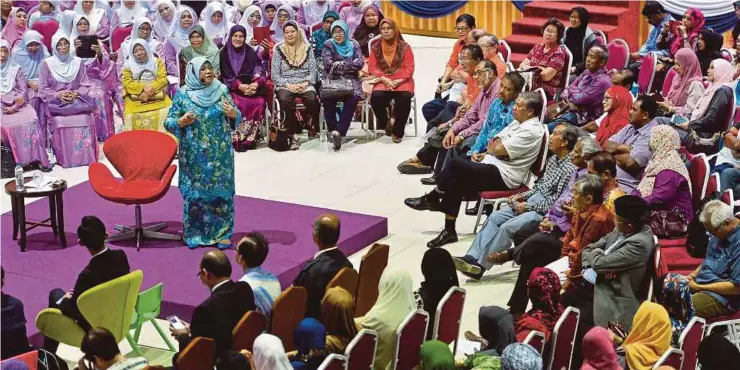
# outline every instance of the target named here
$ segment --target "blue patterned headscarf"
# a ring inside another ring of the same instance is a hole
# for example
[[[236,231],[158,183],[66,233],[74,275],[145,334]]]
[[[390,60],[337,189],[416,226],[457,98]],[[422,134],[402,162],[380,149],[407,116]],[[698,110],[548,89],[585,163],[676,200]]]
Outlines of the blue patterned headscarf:
[[[183,89],[194,103],[202,107],[207,107],[211,106],[220,100],[222,96],[228,92],[227,87],[215,78],[211,84],[207,86],[202,83],[199,76],[200,68],[206,63],[211,63],[204,57],[194,57],[188,64],[186,68],[185,85]]]
[[[541,370],[543,366],[543,362],[539,353],[534,348],[527,344],[517,343],[511,343],[503,352],[501,358],[502,370]]]
[[[660,304],[664,306],[668,311],[673,329],[672,343],[678,344],[678,340],[681,334],[695,314],[695,309],[693,303],[688,281],[684,276],[674,273],[670,273],[666,275],[663,284],[663,294],[661,295]]]
[[[344,58],[348,58],[352,56],[354,52],[352,43],[350,39],[350,35],[349,26],[344,20],[339,19],[332,23],[330,30],[332,34],[336,27],[340,27],[344,31],[345,35],[345,41],[341,44],[337,43],[332,37],[331,41],[340,56]]]

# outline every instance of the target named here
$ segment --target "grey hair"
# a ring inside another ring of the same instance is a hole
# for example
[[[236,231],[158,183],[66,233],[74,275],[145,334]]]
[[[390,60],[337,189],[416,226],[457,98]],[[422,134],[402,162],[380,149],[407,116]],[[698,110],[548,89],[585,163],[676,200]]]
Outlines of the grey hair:
[[[724,223],[734,218],[732,206],[731,207],[722,201],[718,200],[712,200],[705,205],[699,216],[700,222],[708,224],[713,228],[717,228]]]
[[[601,150],[599,142],[594,138],[589,135],[587,136],[583,136],[579,138],[578,142],[580,142],[582,146],[582,156],[585,157],[598,153]]]
[[[525,108],[533,110],[535,117],[539,118],[541,114],[544,107],[544,103],[542,97],[540,93],[531,91],[523,92],[518,97],[523,100],[525,104]]]
[[[481,36],[478,41],[482,40],[487,43],[492,45],[497,46],[499,43],[497,36],[492,34],[486,34],[488,35]]]
[[[596,46],[592,46],[589,50],[595,50],[598,52],[600,59],[604,62],[608,61],[609,55],[608,50],[604,47],[600,45],[594,45]]]
[[[574,185],[574,189],[580,194],[584,196],[591,195],[593,200],[593,204],[601,204],[603,201],[604,183],[601,177],[597,175],[593,174],[588,174],[576,181]]]
[[[563,139],[568,142],[567,147],[569,151],[573,150],[578,141],[579,137],[579,130],[576,126],[569,124],[565,124],[565,130],[563,134]]]

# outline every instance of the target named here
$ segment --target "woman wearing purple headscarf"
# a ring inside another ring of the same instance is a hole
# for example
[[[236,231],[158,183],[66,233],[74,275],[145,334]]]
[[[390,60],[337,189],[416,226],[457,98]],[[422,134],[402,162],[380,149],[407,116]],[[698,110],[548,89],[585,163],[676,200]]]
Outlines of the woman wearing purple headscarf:
[[[247,45],[246,40],[247,32],[244,26],[236,25],[231,28],[228,39],[224,41],[225,45],[220,51],[221,69],[221,80],[228,88],[237,109],[241,112],[242,120],[237,123],[233,141],[236,151],[245,151],[254,147],[259,138],[259,128],[264,116],[266,74],[262,67],[255,50]]]
[[[27,23],[27,16],[26,12],[23,8],[13,7],[8,18],[8,20],[2,30],[1,37],[2,39],[7,41],[11,49],[14,47],[17,41],[22,39],[24,33],[28,30]]]

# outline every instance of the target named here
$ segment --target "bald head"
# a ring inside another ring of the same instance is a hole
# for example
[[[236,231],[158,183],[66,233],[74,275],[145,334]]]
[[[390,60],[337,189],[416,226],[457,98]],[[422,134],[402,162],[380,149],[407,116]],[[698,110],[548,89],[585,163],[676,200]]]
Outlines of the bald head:
[[[483,36],[487,34],[487,32],[483,29],[482,29],[477,28],[470,31],[467,36],[467,43],[472,44],[473,44],[477,43],[478,39]]]
[[[333,214],[322,214],[315,219],[314,226],[314,241],[321,250],[325,249],[335,247],[338,241],[340,234],[340,222],[338,217]]]
[[[205,272],[212,277],[217,279],[230,278],[232,270],[230,262],[225,253],[219,250],[211,250],[204,254],[201,260],[200,267],[203,273]]]

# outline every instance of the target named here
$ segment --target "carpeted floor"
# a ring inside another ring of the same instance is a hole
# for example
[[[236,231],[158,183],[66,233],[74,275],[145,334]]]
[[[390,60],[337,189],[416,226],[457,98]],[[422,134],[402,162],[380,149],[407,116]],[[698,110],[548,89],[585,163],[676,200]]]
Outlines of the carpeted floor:
[[[63,250],[49,228],[37,228],[29,232],[27,252],[21,253],[17,242],[12,240],[12,216],[9,212],[2,215],[0,242],[2,254],[2,264],[6,274],[6,286],[3,291],[18,298],[24,303],[29,337],[37,333],[34,323],[36,314],[48,304],[48,292],[53,288],[72,289],[78,273],[88,262],[90,254],[77,243],[76,228],[84,215],[96,215],[104,221],[109,233],[114,233],[114,224],[133,224],[135,207],[113,204],[96,195],[87,181],[64,191],[65,229],[68,247]],[[264,234],[270,242],[270,253],[263,267],[279,276],[283,287],[288,287],[299,271],[302,264],[312,259],[317,250],[313,243],[313,220],[327,209],[266,200],[235,196],[235,242],[248,232],[258,231]],[[132,241],[111,246],[126,250],[132,270],[141,269],[144,273],[143,289],[164,281],[163,316],[175,314],[189,321],[193,308],[210,294],[196,276],[203,249],[191,251],[183,243],[167,241],[145,241],[137,253]],[[388,235],[387,218],[345,212],[331,211],[339,215],[341,222],[340,249],[350,255]],[[182,231],[182,203],[178,187],[172,187],[166,196],[154,204],[142,206],[143,222],[168,221],[166,232]],[[43,199],[26,206],[27,219],[41,220],[48,217],[48,201]],[[234,259],[234,249],[227,251],[234,269],[232,279],[238,279],[243,274]]]

